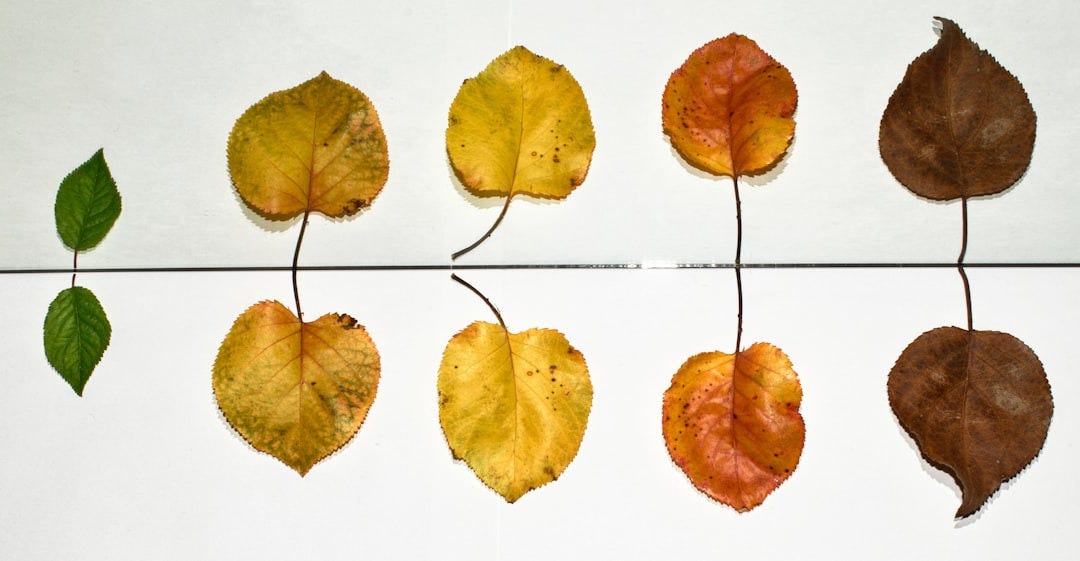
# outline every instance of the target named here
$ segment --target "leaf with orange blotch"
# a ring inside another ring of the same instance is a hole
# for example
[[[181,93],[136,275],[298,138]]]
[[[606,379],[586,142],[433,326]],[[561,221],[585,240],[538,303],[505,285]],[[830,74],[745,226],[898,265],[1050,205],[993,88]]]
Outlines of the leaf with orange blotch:
[[[325,72],[291,89],[270,94],[244,112],[234,126],[228,141],[229,170],[236,189],[246,204],[265,218],[283,220],[313,211],[332,217],[349,216],[370,205],[387,180],[389,166],[385,136],[373,105],[363,93],[349,84],[334,79]]]
[[[1046,438],[1053,411],[1053,402],[1049,384],[1041,363],[1033,351],[1018,339],[1006,333],[963,329],[958,327],[940,327],[918,336],[903,352],[888,376],[888,392],[890,404],[901,425],[910,435],[927,461],[952,476],[962,491],[962,502],[956,514],[959,519],[974,514],[999,487],[1001,483],[1017,475],[1040,451]]]
[[[762,173],[774,165],[787,149],[793,137],[795,125],[793,117],[797,102],[797,91],[790,72],[748,38],[734,33],[708,43],[696,50],[669,78],[663,96],[662,116],[664,132],[670,137],[672,145],[688,163],[709,173],[734,177]]]
[[[805,429],[799,410],[802,396],[801,386],[788,358],[781,350],[767,343],[757,343],[733,355],[721,352],[708,352],[693,356],[679,368],[663,398],[663,434],[670,455],[695,486],[709,496],[740,511],[746,511],[756,507],[796,469],[803,448]]]
[[[465,80],[451,105],[446,133],[446,149],[454,172],[466,189],[477,197],[506,197],[503,210],[490,230],[475,243],[453,255],[455,259],[474,248],[491,234],[504,217],[511,199],[519,193],[545,199],[564,199],[585,180],[595,146],[595,138],[589,108],[581,87],[565,67],[519,46],[499,56],[476,77]]]
[[[1035,138],[1036,116],[1022,84],[989,54],[968,38],[953,21],[937,17],[942,26],[939,43],[910,63],[903,79],[890,98],[880,123],[879,148],[882,159],[899,182],[917,195],[934,200],[949,200],[1000,193],[1014,184],[1024,173],[1030,162]]]
[[[455,458],[463,459],[484,483],[512,504],[529,491],[557,479],[574,458],[582,441],[591,407],[593,392],[584,356],[571,345],[563,334],[551,329],[532,329],[512,334],[502,325],[476,321],[451,338],[446,347],[438,373],[439,417],[444,433]]]
[[[348,315],[327,314],[312,322],[301,322],[292,312],[276,301],[265,301],[254,305],[238,317],[221,345],[213,369],[213,387],[219,406],[229,423],[254,447],[277,458],[303,476],[318,462],[348,442],[360,428],[375,397],[380,374],[380,359],[374,344],[364,328]]]

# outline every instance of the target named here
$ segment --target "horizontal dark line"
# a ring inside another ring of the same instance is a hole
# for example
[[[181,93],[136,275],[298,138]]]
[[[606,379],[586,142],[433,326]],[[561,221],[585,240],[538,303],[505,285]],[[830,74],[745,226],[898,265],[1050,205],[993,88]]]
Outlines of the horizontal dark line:
[[[297,271],[411,271],[494,270],[555,270],[600,269],[626,270],[637,269],[653,270],[676,269],[734,269],[733,263],[682,263],[648,262],[644,263],[608,263],[496,264],[451,265],[447,264],[355,265],[299,266]],[[742,263],[742,269],[882,269],[957,268],[957,263]],[[79,268],[78,273],[192,273],[215,272],[263,272],[292,271],[290,266],[208,266],[204,267],[143,267]],[[1080,263],[1072,262],[1030,263],[966,263],[964,268],[1079,268]],[[0,274],[69,274],[74,271],[70,268],[15,269],[0,270]]]

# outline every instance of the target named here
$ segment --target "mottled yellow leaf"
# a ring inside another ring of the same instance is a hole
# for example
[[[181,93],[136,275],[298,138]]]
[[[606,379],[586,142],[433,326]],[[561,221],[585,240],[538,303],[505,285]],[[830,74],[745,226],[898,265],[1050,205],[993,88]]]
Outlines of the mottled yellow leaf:
[[[575,457],[582,439],[592,403],[592,388],[584,358],[557,330],[531,328],[521,333],[510,333],[500,325],[479,321],[471,324],[451,339],[445,349],[438,377],[440,422],[454,456],[464,460],[483,482],[512,503],[529,491],[556,479]]]
[[[265,301],[252,306],[237,318],[222,344],[214,365],[213,386],[220,408],[231,425],[257,449],[272,455],[304,476],[316,463],[348,442],[359,429],[375,397],[380,374],[380,357],[366,330],[347,315],[327,314],[312,322],[301,322],[292,312],[276,301]]]
[[[249,108],[236,123],[230,135],[228,146],[229,169],[234,184],[244,202],[265,218],[288,219],[309,211],[316,211],[332,217],[349,216],[370,205],[387,180],[389,164],[385,137],[374,107],[364,94],[349,84],[334,79],[324,72],[318,76],[291,89],[273,93]]]

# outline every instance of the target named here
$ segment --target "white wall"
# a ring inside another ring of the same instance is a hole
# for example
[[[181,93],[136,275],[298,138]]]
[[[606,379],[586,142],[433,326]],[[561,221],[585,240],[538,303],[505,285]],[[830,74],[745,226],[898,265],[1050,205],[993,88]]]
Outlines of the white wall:
[[[734,336],[734,286],[731,270],[488,270],[462,273],[499,305],[511,328],[557,327],[586,355],[595,388],[593,410],[579,455],[559,480],[508,506],[451,457],[438,424],[434,377],[446,339],[475,319],[490,319],[483,304],[440,271],[304,272],[299,280],[308,318],[332,311],[352,314],[368,327],[383,357],[383,377],[374,406],[354,442],[303,477],[245,445],[218,414],[209,382],[217,347],[236,315],[261,298],[292,302],[288,273],[83,273],[78,282],[97,292],[114,326],[113,342],[80,400],[48,366],[41,348],[41,325],[48,302],[70,281],[67,274],[0,274],[0,294],[5,294],[0,403],[0,557],[7,559],[307,559],[339,554],[374,559],[659,559],[684,554],[711,558],[1070,559],[1077,547],[1080,387],[1070,370],[1080,359],[1075,340],[1080,268],[970,269],[977,328],[1009,331],[1034,349],[1045,365],[1055,396],[1055,414],[1042,455],[972,520],[953,523],[959,493],[947,477],[925,464],[888,409],[884,379],[900,351],[923,330],[964,321],[961,284],[953,269],[758,269],[745,271],[746,341],[769,340],[789,354],[805,388],[806,448],[796,473],[755,511],[741,515],[700,495],[669,459],[660,432],[660,399],[677,367],[692,353],[730,347]],[[820,2],[504,2],[176,3],[6,3],[0,7],[0,165],[0,269],[67,268],[71,257],[54,232],[52,210],[56,187],[65,174],[103,145],[125,204],[114,231],[79,263],[89,268],[289,264],[297,227],[273,234],[233,196],[225,164],[225,141],[234,120],[254,101],[327,70],[371,96],[387,131],[391,178],[372,208],[352,221],[312,220],[300,262],[309,265],[441,265],[486,229],[500,209],[461,194],[446,163],[443,140],[447,109],[460,83],[516,43],[564,64],[581,83],[592,109],[598,145],[587,181],[557,205],[516,199],[502,228],[463,263],[730,262],[735,235],[730,184],[688,172],[660,131],[660,93],[669,74],[700,44],[733,31],[748,35],[791,70],[800,92],[795,145],[770,183],[744,189],[745,263],[952,262],[959,247],[959,205],[920,201],[896,183],[877,157],[877,119],[910,60],[935,44],[931,16],[948,16],[1023,81],[1039,117],[1035,155],[1026,177],[1005,195],[972,202],[969,262],[1080,262],[1074,149],[1080,5],[1070,2]]]

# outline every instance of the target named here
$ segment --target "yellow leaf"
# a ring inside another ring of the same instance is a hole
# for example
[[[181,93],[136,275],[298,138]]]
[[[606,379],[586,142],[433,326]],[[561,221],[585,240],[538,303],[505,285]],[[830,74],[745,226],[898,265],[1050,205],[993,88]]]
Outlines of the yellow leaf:
[[[696,487],[714,499],[743,511],[755,508],[793,472],[800,460],[806,430],[799,409],[802,397],[801,385],[788,357],[779,349],[767,343],[757,343],[732,355],[721,352],[702,353],[689,358],[675,375],[663,401],[663,434],[670,455]]]
[[[479,321],[471,324],[451,339],[445,349],[438,377],[440,422],[454,456],[464,460],[483,482],[512,503],[529,491],[556,479],[574,458],[582,440],[592,402],[592,388],[584,358],[560,332],[548,329],[530,329],[520,333],[510,333],[500,325]]]
[[[349,216],[370,205],[387,180],[389,164],[385,137],[374,107],[364,94],[350,85],[332,78],[326,72],[291,89],[271,94],[245,111],[233,128],[228,142],[228,162],[233,183],[246,204],[265,217],[273,219],[288,219],[309,211],[316,211],[332,217]]]
[[[380,373],[380,357],[366,330],[347,315],[327,314],[312,322],[301,322],[292,312],[276,301],[265,301],[252,306],[237,318],[222,344],[214,365],[213,387],[220,408],[231,425],[254,447],[275,457],[304,476],[316,463],[348,442],[359,429],[375,397]]]

